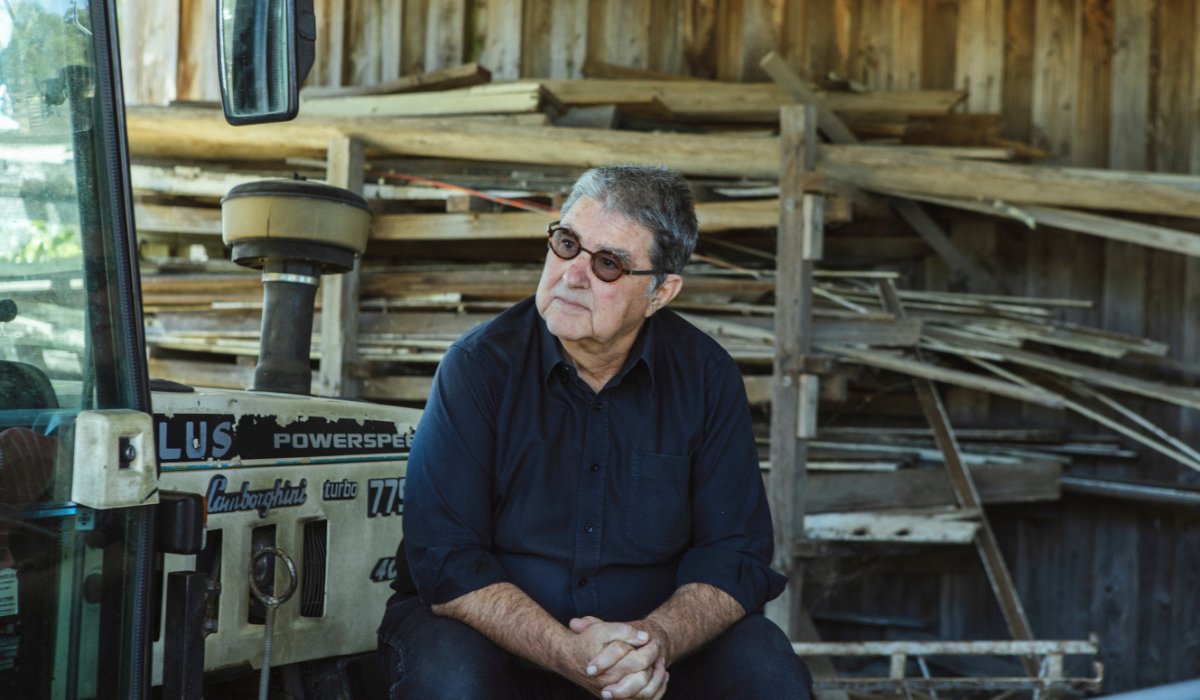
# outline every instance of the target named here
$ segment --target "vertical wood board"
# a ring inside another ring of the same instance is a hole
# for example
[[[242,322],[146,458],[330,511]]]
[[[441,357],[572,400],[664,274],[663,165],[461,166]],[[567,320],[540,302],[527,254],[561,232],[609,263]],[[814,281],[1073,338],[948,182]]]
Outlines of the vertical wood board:
[[[974,113],[997,113],[1002,111],[1005,61],[1004,45],[1005,29],[1005,4],[1003,0],[962,0],[959,7],[959,17],[956,48],[956,83],[959,88],[968,91],[967,111]]]
[[[1079,90],[1081,15],[1081,0],[1038,0],[1036,7],[1034,78],[1032,113],[1033,144],[1051,153],[1056,163],[1069,164],[1075,163]]]

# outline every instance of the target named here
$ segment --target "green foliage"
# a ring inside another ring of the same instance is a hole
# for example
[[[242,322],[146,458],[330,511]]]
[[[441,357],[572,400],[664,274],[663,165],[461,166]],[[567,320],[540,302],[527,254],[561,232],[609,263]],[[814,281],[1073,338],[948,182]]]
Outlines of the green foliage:
[[[82,253],[78,228],[74,226],[51,225],[43,221],[29,221],[29,237],[17,249],[11,262],[30,263],[46,262],[57,259],[80,257]]]
[[[49,12],[33,2],[12,3],[16,17],[11,41],[5,50],[0,53],[0,83],[8,85],[10,91],[42,92],[46,80],[57,78],[61,69],[68,65],[92,63],[90,37],[79,28],[70,17]],[[80,11],[78,17],[81,23],[87,22],[87,13]]]

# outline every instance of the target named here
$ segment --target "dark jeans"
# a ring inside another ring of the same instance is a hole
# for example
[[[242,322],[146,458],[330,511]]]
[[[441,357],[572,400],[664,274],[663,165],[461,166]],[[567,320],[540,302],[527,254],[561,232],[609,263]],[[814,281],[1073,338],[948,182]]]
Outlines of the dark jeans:
[[[398,594],[392,597],[379,630],[378,656],[390,690],[390,700],[412,699],[429,700],[582,700],[594,697],[560,676],[542,670],[496,647],[482,634],[461,622],[437,616],[416,598]],[[751,613],[706,646],[670,667],[670,681],[664,699],[727,700],[769,698],[776,700],[810,700],[811,676],[802,661],[794,654],[784,632],[761,615]]]

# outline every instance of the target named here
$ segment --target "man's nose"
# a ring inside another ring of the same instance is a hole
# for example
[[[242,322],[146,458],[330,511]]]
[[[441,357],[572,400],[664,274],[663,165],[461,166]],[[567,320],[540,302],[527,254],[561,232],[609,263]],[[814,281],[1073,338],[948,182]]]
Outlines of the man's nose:
[[[574,287],[587,287],[590,283],[588,269],[590,262],[590,257],[585,254],[581,254],[567,262],[567,269],[564,275],[569,286]]]

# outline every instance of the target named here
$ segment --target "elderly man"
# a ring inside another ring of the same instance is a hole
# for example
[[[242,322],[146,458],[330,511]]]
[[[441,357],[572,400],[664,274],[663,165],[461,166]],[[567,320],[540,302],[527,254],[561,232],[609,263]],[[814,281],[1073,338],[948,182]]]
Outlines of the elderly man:
[[[537,293],[454,343],[440,366],[409,462],[405,495],[405,552],[412,574],[401,575],[379,631],[379,656],[395,698],[807,698],[811,679],[782,632],[756,611],[782,591],[786,579],[771,570],[772,532],[743,383],[735,363],[717,343],[664,307],[678,294],[698,233],[691,193],[682,176],[665,168],[612,165],[583,174],[562,209],[562,220],[549,226],[549,248]]]

